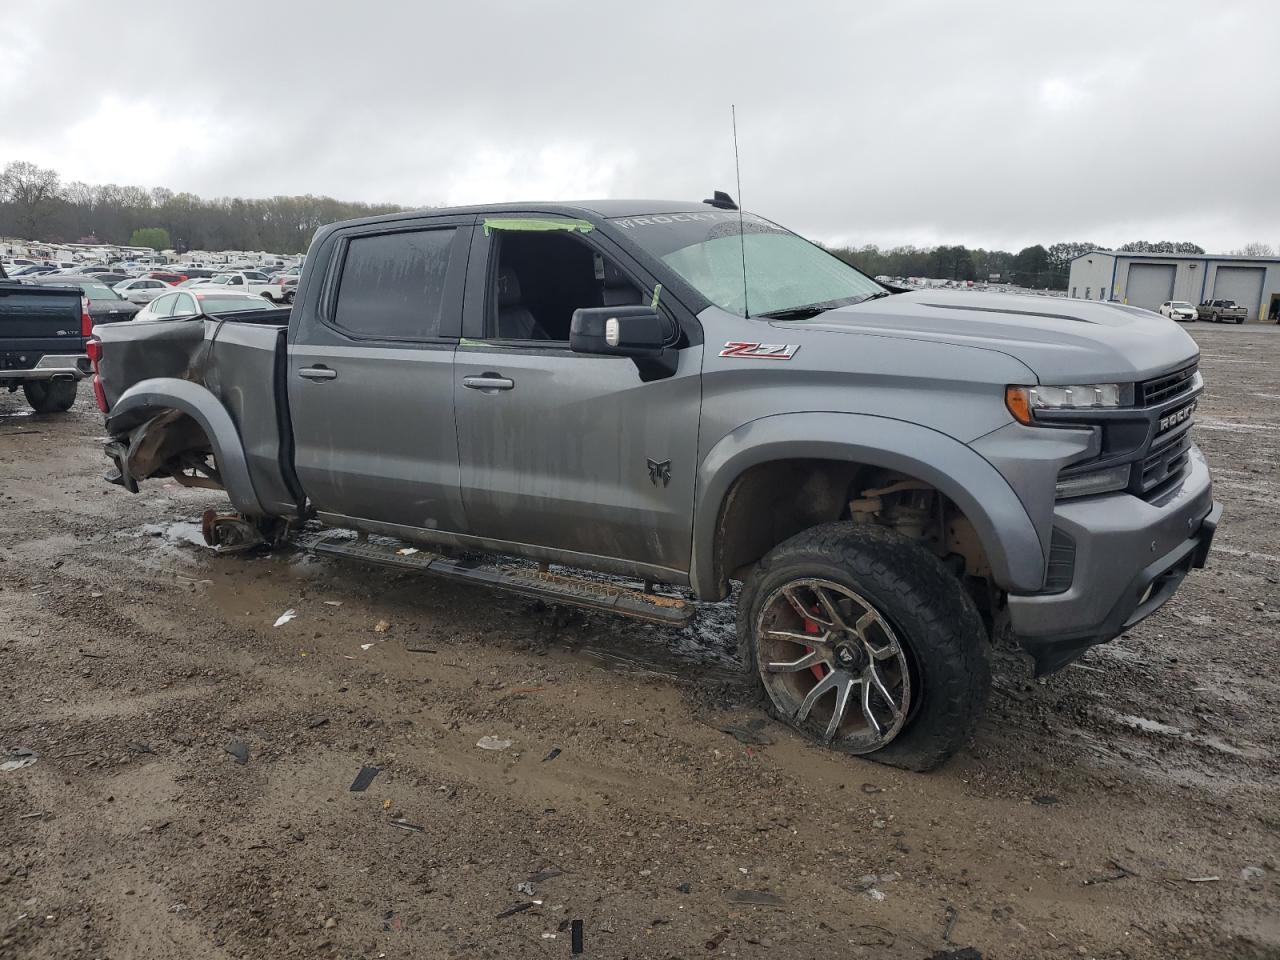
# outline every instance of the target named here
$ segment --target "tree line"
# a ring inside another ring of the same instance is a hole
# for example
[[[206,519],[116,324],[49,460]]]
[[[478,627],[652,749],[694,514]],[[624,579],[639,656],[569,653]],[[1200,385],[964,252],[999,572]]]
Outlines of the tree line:
[[[0,235],[50,242],[99,242],[178,250],[262,250],[284,254],[305,252],[316,229],[337,220],[395,212],[405,208],[390,204],[371,204],[311,196],[278,196],[265,199],[222,198],[204,199],[190,193],[159,188],[62,182],[57,171],[24,161],[12,161],[0,172]],[[999,279],[1034,288],[1066,289],[1072,257],[1103,246],[1092,242],[1074,241],[1025,247],[1017,252],[966,247],[961,245],[835,248],[830,251],[871,276],[926,277],[961,281]],[[1118,248],[1130,252],[1205,253],[1194,243],[1133,241]],[[1231,252],[1238,255],[1269,256],[1273,252],[1268,244],[1255,243]]]
[[[8,162],[0,176],[0,235],[54,243],[89,242],[153,246],[178,250],[259,250],[285,254],[305,252],[317,228],[338,220],[395,212],[405,208],[390,204],[369,204],[308,195],[249,199],[224,197],[209,199],[161,188],[62,182],[58,172],[23,161]]]

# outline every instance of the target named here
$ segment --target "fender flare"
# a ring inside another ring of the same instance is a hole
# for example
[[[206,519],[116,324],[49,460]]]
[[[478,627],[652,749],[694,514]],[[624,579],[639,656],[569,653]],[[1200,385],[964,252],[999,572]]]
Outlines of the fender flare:
[[[140,381],[124,392],[113,406],[107,417],[107,431],[113,434],[126,427],[117,426],[123,419],[130,427],[135,419],[146,420],[168,409],[178,410],[190,416],[200,425],[210,442],[224,487],[232,503],[238,511],[249,516],[265,516],[269,514],[263,507],[252,484],[243,444],[235,424],[226,408],[211,391],[199,384],[176,378],[152,378]]]
[[[741,425],[716,443],[699,466],[695,499],[691,585],[701,599],[721,599],[725,593],[715,570],[716,531],[722,506],[734,482],[749,468],[765,462],[790,459],[822,459],[854,462],[902,472],[930,483],[957,504],[974,527],[986,553],[997,585],[1014,593],[1032,593],[1042,589],[1046,561],[1043,546],[1026,508],[1004,477],[983,456],[948,435],[914,423],[870,415],[832,412],[810,412],[773,415]]]

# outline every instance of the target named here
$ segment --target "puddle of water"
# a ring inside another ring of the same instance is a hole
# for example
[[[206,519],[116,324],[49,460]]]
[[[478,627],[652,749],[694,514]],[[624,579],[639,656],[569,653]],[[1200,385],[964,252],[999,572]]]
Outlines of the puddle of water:
[[[1207,417],[1196,418],[1196,429],[1220,430],[1226,432],[1252,432],[1256,431],[1269,432],[1280,431],[1280,427],[1264,424],[1242,423]]]
[[[1121,723],[1149,732],[1181,737],[1185,735],[1184,731],[1179,728],[1147,718],[1124,714],[1120,714],[1115,718]]]
[[[138,538],[143,537],[160,538],[174,544],[188,544],[198,546],[205,550],[214,551],[205,543],[200,522],[180,521],[168,524],[146,524],[120,532],[123,537]]]

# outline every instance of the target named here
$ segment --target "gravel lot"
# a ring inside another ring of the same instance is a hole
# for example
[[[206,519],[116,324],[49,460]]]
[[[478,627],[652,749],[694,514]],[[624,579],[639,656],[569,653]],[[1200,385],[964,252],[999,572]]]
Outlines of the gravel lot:
[[[31,749],[35,764],[0,772],[0,958],[570,957],[573,920],[583,921],[584,957],[918,958],[970,946],[988,958],[1280,957],[1280,724],[1280,518],[1280,327],[1194,325],[1208,387],[1196,429],[1227,510],[1211,560],[1156,617],[1052,678],[1036,682],[1019,656],[1002,652],[990,712],[972,745],[939,773],[918,776],[817,750],[735,701],[729,610],[705,609],[700,628],[683,633],[539,606],[482,590],[283,551],[260,557],[216,556],[199,542],[198,516],[218,495],[152,482],[136,497],[102,481],[101,422],[87,394],[68,416],[36,417],[16,396],[0,395],[0,761]],[[348,789],[362,765],[380,768],[365,792]],[[770,741],[751,745],[720,731],[727,724]],[[486,735],[513,741],[505,750],[478,749]]]

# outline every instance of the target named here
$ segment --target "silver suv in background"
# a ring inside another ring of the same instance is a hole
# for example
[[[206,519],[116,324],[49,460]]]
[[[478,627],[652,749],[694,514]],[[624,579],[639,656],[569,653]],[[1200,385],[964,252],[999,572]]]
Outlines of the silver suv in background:
[[[785,722],[829,747],[921,770],[939,764],[970,736],[988,694],[990,638],[1011,633],[1047,673],[1128,629],[1160,607],[1207,555],[1219,516],[1206,464],[1190,435],[1202,384],[1195,341],[1152,312],[1121,304],[928,289],[896,294],[813,244],[719,195],[704,203],[612,200],[569,204],[515,204],[410,212],[331,225],[315,236],[292,310],[212,319],[167,318],[99,327],[92,349],[115,481],[132,491],[151,476],[225,488],[236,514],[206,516],[206,537],[224,550],[289,539],[317,553],[383,563],[676,625],[694,615],[688,597],[721,601],[740,583],[737,626],[743,661],[761,698]]]

